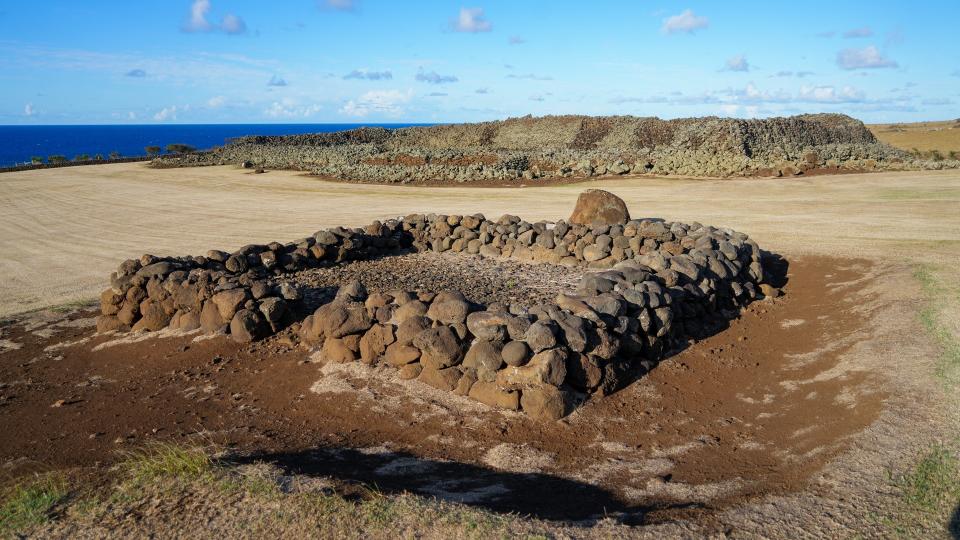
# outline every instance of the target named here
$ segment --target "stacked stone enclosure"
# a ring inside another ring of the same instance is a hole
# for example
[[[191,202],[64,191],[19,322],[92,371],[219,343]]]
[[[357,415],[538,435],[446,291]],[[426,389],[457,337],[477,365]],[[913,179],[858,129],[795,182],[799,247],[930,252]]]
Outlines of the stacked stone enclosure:
[[[556,116],[514,118],[502,121],[395,129],[363,128],[343,132],[284,136],[243,136],[209,152],[192,155],[160,157],[152,163],[156,167],[246,164],[253,168],[305,170],[324,177],[380,183],[506,181],[633,174],[677,175],[719,177],[742,176],[790,176],[818,170],[891,170],[957,167],[960,163],[923,161],[901,150],[878,142],[862,122],[837,113],[750,120],[712,117],[665,120],[649,117],[617,116]]]
[[[356,228],[333,227],[294,242],[248,245],[232,253],[213,250],[203,256],[157,257],[149,255],[123,262],[111,277],[111,287],[102,293],[98,331],[158,331],[166,328],[228,334],[241,343],[261,339],[290,328],[302,344],[317,349],[314,358],[323,363],[356,361],[393,366],[401,378],[416,378],[435,387],[471,397],[492,406],[524,411],[537,418],[557,419],[569,413],[589,395],[605,395],[654,367],[664,355],[732,318],[748,303],[773,292],[766,280],[759,246],[744,233],[702,225],[625,217],[618,223],[528,222],[509,214],[492,221],[482,215],[413,214]],[[476,304],[467,291],[393,290],[369,291],[358,281],[338,289],[335,299],[314,309],[305,301],[305,292],[285,278],[314,267],[344,265],[356,260],[426,251],[450,252],[459,257],[505,257],[530,263],[530,272],[537,272],[537,264],[560,264],[585,269],[576,294],[558,294],[553,302],[531,305]]]

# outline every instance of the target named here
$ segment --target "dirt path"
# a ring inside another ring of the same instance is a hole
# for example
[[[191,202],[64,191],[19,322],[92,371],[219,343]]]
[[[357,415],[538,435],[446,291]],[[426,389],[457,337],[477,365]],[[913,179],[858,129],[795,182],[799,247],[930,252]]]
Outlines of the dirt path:
[[[530,220],[568,216],[578,193],[588,187],[606,187],[624,198],[635,214],[729,226],[748,233],[766,247],[782,252],[867,257],[903,256],[939,262],[960,256],[960,172],[891,173],[783,179],[694,180],[642,178],[618,178],[578,184],[520,189],[498,188],[433,188],[330,183],[284,171],[256,175],[230,167],[154,170],[138,163],[17,172],[0,175],[0,276],[0,316],[95,297],[119,261],[148,252],[159,254],[202,253],[212,248],[234,249],[248,243],[295,240],[326,226],[365,224],[372,220],[414,212],[483,213],[493,217],[509,211]]]

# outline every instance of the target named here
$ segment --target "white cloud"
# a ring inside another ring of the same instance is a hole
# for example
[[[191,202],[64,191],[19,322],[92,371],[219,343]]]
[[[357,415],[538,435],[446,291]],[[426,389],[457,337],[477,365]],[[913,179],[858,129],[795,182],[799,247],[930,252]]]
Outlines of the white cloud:
[[[207,20],[207,14],[211,8],[210,0],[194,0],[191,6],[189,16],[182,29],[188,32],[205,32],[213,29],[212,25]]]
[[[679,33],[694,33],[696,30],[708,28],[709,24],[708,18],[695,15],[691,9],[685,9],[682,13],[666,18],[663,23],[662,31],[668,34]]]
[[[855,48],[850,48],[842,50],[838,52],[836,62],[839,67],[846,70],[886,68],[894,68],[899,66],[896,62],[884,57],[876,47],[871,45],[861,49]]]
[[[208,107],[213,108],[218,108],[224,105],[227,99],[223,96],[215,96],[211,98],[207,101]]]
[[[162,109],[153,115],[153,120],[160,122],[170,120],[176,120],[177,118],[178,106],[171,106]]]
[[[451,24],[453,31],[470,33],[487,32],[492,31],[492,24],[484,18],[484,10],[481,8],[461,8],[459,15]]]
[[[266,116],[274,118],[305,118],[313,115],[322,110],[321,105],[313,104],[304,106],[298,105],[296,101],[288,98],[280,101],[275,101],[263,112]]]
[[[127,114],[127,118],[130,120],[136,120],[137,116],[136,112],[130,111]]]
[[[747,60],[744,55],[736,55],[726,61],[725,70],[728,71],[742,72],[746,72],[750,70],[750,66]]]
[[[379,114],[389,116],[401,116],[404,112],[404,105],[410,101],[413,95],[412,89],[405,92],[397,90],[378,90],[366,92],[355,100],[350,100],[339,109],[342,114],[355,117],[363,117],[372,114]]]
[[[808,87],[804,86],[799,92],[796,100],[820,103],[848,103],[861,102],[865,100],[865,95],[862,91],[850,86],[845,86],[838,89],[833,86],[820,86]]]
[[[211,4],[210,0],[194,0],[190,8],[190,12],[187,19],[183,25],[182,30],[189,33],[202,32],[210,32],[215,30],[219,30],[231,35],[244,34],[247,30],[246,25],[242,18],[234,14],[226,14],[223,18],[221,24],[215,25],[209,22],[208,15],[211,9]]]
[[[35,114],[35,110],[33,107],[32,103],[26,103],[24,107],[24,115],[30,117],[28,116],[32,116]]]
[[[393,76],[391,71],[387,70],[381,72],[364,70],[354,70],[343,76],[343,79],[348,80],[353,79],[376,80],[392,80]]]
[[[872,30],[868,25],[863,27],[849,30],[843,33],[843,37],[848,39],[853,38],[861,38],[870,37],[874,34]]]
[[[276,87],[285,87],[289,85],[283,78],[273,75],[269,81],[268,80],[267,86]]]
[[[441,75],[434,71],[426,72],[421,68],[416,75],[415,79],[420,82],[425,82],[431,84],[438,84],[453,83],[458,81],[457,76],[447,75]]]

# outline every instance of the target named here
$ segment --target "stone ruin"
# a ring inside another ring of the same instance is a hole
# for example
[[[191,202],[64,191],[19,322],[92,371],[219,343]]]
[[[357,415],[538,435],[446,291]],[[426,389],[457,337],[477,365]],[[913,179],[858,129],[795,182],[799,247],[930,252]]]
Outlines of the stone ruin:
[[[728,229],[648,219],[632,220],[623,201],[606,191],[589,190],[581,194],[570,220],[530,223],[510,214],[493,221],[482,215],[413,214],[354,229],[335,227],[289,244],[248,245],[232,253],[214,250],[204,256],[160,257],[149,255],[123,262],[111,277],[111,287],[102,293],[98,331],[158,331],[165,328],[228,334],[241,343],[257,340],[290,329],[320,362],[383,364],[397,368],[399,378],[412,379],[504,409],[521,410],[536,418],[560,419],[590,395],[605,395],[653,368],[660,359],[692,338],[714,331],[752,300],[780,293],[766,282],[760,247],[745,234]],[[531,263],[563,265],[585,269],[575,294],[559,293],[553,301],[532,305],[471,302],[469,291],[389,290],[367,291],[361,279],[338,288],[335,298],[314,310],[305,300],[305,289],[284,278],[315,267],[336,267],[356,261],[426,251],[458,253],[463,257],[503,257]]]

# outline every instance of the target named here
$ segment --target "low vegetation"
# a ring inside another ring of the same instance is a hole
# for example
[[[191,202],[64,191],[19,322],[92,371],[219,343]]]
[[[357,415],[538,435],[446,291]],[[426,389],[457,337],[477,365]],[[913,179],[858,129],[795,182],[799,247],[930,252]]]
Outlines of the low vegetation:
[[[904,473],[891,478],[892,484],[899,490],[903,504],[899,511],[893,518],[886,521],[888,528],[898,536],[904,538],[915,538],[928,535],[939,529],[945,528],[956,538],[960,531],[959,517],[956,513],[960,511],[960,460],[957,456],[955,449],[943,444],[935,444],[921,456],[913,467]]]
[[[910,152],[920,158],[938,161],[946,159],[956,160],[960,154],[960,121],[950,121],[888,124],[877,124],[868,126],[874,134],[880,141]]]
[[[942,319],[942,314],[948,301],[960,302],[960,295],[955,291],[951,291],[944,294],[945,290],[950,288],[944,283],[944,279],[930,266],[921,266],[915,271],[914,276],[919,282],[927,299],[927,304],[921,310],[919,315],[921,323],[926,331],[940,347],[942,352],[936,362],[935,375],[950,389],[954,389],[960,381],[960,341],[951,328]]]
[[[546,538],[553,526],[546,523],[407,494],[387,495],[372,488],[352,487],[349,495],[339,494],[330,479],[286,476],[277,467],[262,463],[240,465],[216,458],[217,448],[158,444],[122,454],[121,461],[108,471],[98,470],[99,481],[79,480],[69,482],[59,475],[40,476],[16,485],[4,495],[0,509],[0,537],[18,537],[28,535],[66,537],[81,529],[95,537],[174,536],[191,529],[200,537],[213,537],[202,531],[216,531],[216,537],[261,537],[389,538],[406,537],[433,538]]]

